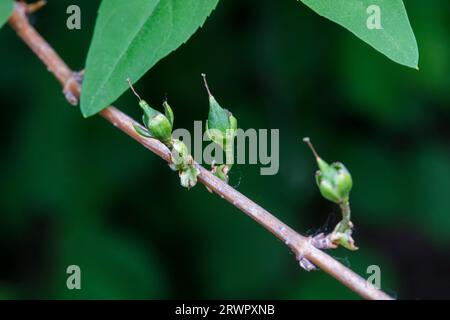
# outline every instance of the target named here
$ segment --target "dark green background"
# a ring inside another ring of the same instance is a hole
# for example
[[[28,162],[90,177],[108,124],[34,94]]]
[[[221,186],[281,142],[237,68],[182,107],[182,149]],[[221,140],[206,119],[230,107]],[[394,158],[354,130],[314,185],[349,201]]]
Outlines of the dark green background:
[[[382,274],[382,289],[398,298],[450,298],[450,109],[450,69],[449,16],[450,4],[447,0],[405,1],[420,48],[420,72],[396,65],[340,27],[320,17],[296,1],[250,0],[223,0],[203,28],[185,45],[162,61],[137,84],[137,89],[148,100],[157,105],[167,96],[175,112],[176,126],[192,129],[193,121],[206,119],[209,106],[199,73],[206,72],[216,98],[236,115],[242,128],[280,128],[280,172],[274,176],[259,176],[259,166],[240,166],[233,170],[232,184],[300,232],[310,234],[331,229],[340,217],[338,208],[321,197],[314,183],[315,164],[309,151],[301,141],[302,136],[311,136],[324,159],[343,161],[354,175],[354,188],[351,197],[356,240],[361,248],[357,253],[338,249],[330,253],[365,277],[368,265],[379,264]],[[78,108],[70,106],[64,99],[59,84],[9,27],[5,25],[0,34],[0,126],[2,130],[0,167],[0,298],[256,298],[303,299],[358,298],[353,293],[323,272],[306,273],[300,269],[294,257],[283,244],[231,205],[208,193],[201,184],[190,191],[180,188],[178,178],[164,162],[99,117],[83,119]],[[83,68],[95,21],[98,1],[49,0],[48,6],[31,18],[34,25],[73,69]],[[82,31],[66,30],[66,6],[76,3],[82,9]],[[80,265],[82,272],[82,291],[69,291],[66,287],[66,267],[71,264]],[[115,105],[137,119],[141,115],[135,99],[129,91]]]

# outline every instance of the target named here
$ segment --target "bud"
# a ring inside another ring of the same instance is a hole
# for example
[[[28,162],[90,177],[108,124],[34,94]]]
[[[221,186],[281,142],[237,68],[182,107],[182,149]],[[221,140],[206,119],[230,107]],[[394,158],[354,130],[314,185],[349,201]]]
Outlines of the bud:
[[[151,117],[146,116],[147,122],[144,123],[148,130],[151,136],[163,142],[163,143],[167,143],[171,140],[172,134],[172,126],[168,118],[163,114],[158,112],[157,114]]]
[[[197,176],[198,176],[200,172],[199,171],[194,165],[190,165],[185,169],[181,171],[179,171],[180,180],[180,184],[184,187],[188,188],[189,189],[195,186],[197,182]]]
[[[330,165],[318,156],[308,137],[303,139],[308,144],[316,158],[319,169],[316,173],[316,181],[322,196],[331,201],[339,204],[348,201],[353,182],[349,172],[342,163],[333,163]]]
[[[187,146],[181,141],[177,139],[172,139],[171,158],[171,162],[170,166],[172,170],[179,172],[180,182],[181,185],[189,189],[196,185],[197,181],[197,177],[200,173],[195,165],[192,157],[189,153]]]
[[[171,166],[173,170],[184,170],[185,168],[193,163],[193,160],[189,153],[187,146],[181,141],[177,139],[173,139],[172,141]]]
[[[144,132],[141,128],[135,126],[136,131],[140,134],[146,137],[151,137],[157,139],[166,144],[170,143],[172,135],[172,129],[174,117],[173,112],[167,102],[163,104],[165,111],[165,115],[158,111],[154,109],[144,100],[138,95],[131,83],[130,79],[127,79],[130,87],[133,92],[139,100],[139,105],[144,113],[143,118],[143,122],[149,133]]]
[[[237,119],[233,116],[231,112],[227,110],[222,108],[211,93],[208,86],[206,79],[206,75],[202,74],[207,91],[209,96],[209,100],[210,108],[206,125],[206,131],[209,137],[212,141],[220,146],[225,150],[232,148],[233,142],[236,135],[237,129]]]

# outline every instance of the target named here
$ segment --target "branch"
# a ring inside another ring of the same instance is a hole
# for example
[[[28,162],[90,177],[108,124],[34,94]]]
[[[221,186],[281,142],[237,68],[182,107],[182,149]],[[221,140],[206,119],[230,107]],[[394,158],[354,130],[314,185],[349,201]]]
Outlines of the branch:
[[[243,212],[273,234],[290,248],[300,262],[306,258],[314,264],[365,299],[389,300],[393,299],[345,266],[311,244],[311,238],[306,237],[299,234],[266,210],[221,180],[216,177],[200,165],[196,164],[200,172],[198,180],[209,189]],[[67,100],[74,105],[78,104],[81,88],[78,74],[71,70],[52,48],[30,24],[27,17],[28,9],[27,5],[22,2],[17,2],[13,13],[9,20],[9,24],[16,31],[18,36],[23,40],[63,86],[63,92]],[[132,125],[140,125],[112,105],[99,113],[101,116],[145,147],[165,160],[170,163],[170,152],[165,145],[154,139],[144,138],[137,133]]]

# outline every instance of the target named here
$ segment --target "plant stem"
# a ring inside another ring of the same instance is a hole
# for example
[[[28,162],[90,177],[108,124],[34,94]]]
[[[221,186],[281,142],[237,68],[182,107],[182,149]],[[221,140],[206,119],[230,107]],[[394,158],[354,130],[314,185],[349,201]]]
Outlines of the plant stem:
[[[226,146],[225,149],[225,164],[227,165],[228,169],[228,171],[230,171],[234,163],[234,150],[233,146]]]
[[[338,230],[334,230],[338,232],[342,232],[342,233],[351,228],[350,223],[351,225],[351,214],[350,205],[348,200],[346,200],[341,203],[340,202],[340,206],[343,218],[342,219],[339,225],[339,226]]]
[[[266,210],[212,174],[206,169],[195,163],[200,172],[198,180],[215,193],[249,216],[277,237],[291,249],[298,259],[306,258],[362,297],[368,299],[392,299],[392,298],[340,263],[322,251],[312,245],[310,239],[299,234]],[[14,11],[9,20],[11,27],[16,31],[18,35],[31,49],[63,86],[66,99],[72,104],[77,104],[81,87],[76,75],[30,24],[28,20],[26,4],[22,2],[16,2]],[[133,126],[141,126],[137,122],[111,105],[98,114],[148,149],[170,163],[170,151],[166,146],[157,140],[143,137],[137,133]]]

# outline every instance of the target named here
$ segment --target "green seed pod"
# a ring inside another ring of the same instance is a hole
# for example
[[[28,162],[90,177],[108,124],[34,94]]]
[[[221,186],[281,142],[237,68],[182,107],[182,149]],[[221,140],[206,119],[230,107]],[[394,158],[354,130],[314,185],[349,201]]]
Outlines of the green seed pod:
[[[146,137],[151,137],[159,140],[166,144],[170,142],[172,134],[173,118],[174,120],[173,111],[167,103],[164,103],[165,115],[158,111],[154,109],[144,100],[138,95],[131,83],[130,79],[127,79],[130,87],[133,92],[139,100],[139,105],[144,112],[143,117],[143,122],[146,127],[148,131],[148,134],[143,132],[142,129],[135,130],[140,134]]]
[[[208,86],[206,79],[206,75],[202,74],[204,81],[209,97],[209,102],[210,106],[207,123],[206,124],[206,131],[210,139],[215,143],[222,147],[223,149],[230,148],[229,146],[233,144],[234,139],[236,135],[237,127],[237,119],[233,116],[231,112],[226,109],[222,108],[211,93]]]
[[[333,166],[337,169],[337,173],[335,177],[336,188],[341,198],[345,199],[343,200],[348,200],[350,192],[352,188],[353,183],[352,178],[349,172],[342,163],[334,163]]]
[[[329,180],[323,178],[323,175],[321,171],[317,171],[316,174],[316,181],[320,191],[323,197],[330,201],[337,203],[340,203],[342,200],[339,194],[336,189]]]
[[[149,132],[154,138],[166,143],[170,141],[172,134],[172,126],[168,118],[161,113],[158,113],[158,114],[150,118],[148,118],[148,122],[146,123],[145,124]]]
[[[352,187],[352,179],[350,174],[343,164],[339,163],[334,163],[330,165],[318,156],[308,137],[303,140],[310,146],[310,147],[316,159],[319,169],[316,174],[316,181],[321,193],[326,199],[339,204],[349,199],[349,195]]]

